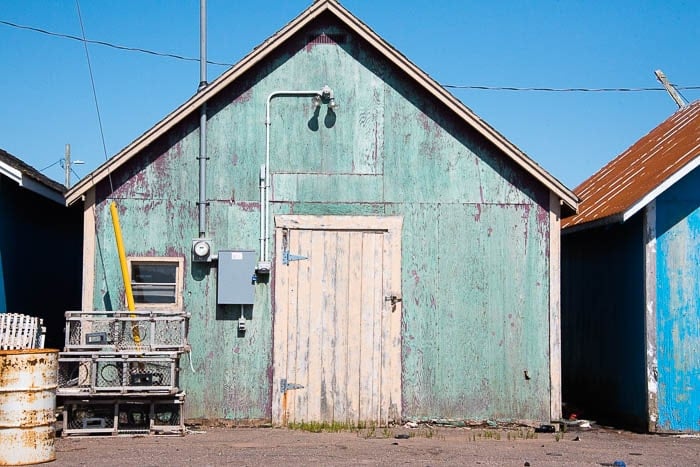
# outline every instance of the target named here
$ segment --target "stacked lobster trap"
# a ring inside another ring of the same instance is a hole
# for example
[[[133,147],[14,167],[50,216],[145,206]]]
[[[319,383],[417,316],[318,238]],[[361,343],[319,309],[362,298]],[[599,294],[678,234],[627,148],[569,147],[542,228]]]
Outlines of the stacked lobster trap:
[[[58,395],[63,402],[63,435],[84,434],[184,434],[184,395],[179,386],[179,363],[181,355],[189,349],[187,342],[188,313],[164,311],[66,311],[65,348],[59,355]]]

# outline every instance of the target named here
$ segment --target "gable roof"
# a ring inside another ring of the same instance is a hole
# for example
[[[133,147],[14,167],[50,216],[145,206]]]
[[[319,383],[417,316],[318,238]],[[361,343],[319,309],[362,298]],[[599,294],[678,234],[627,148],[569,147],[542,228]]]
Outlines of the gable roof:
[[[0,175],[3,175],[14,181],[19,185],[49,199],[64,205],[64,198],[63,194],[67,189],[59,183],[52,180],[11,154],[0,148]]]
[[[347,28],[365,40],[389,61],[398,67],[429,93],[443,103],[460,118],[473,128],[561,199],[562,205],[566,212],[577,212],[578,199],[570,190],[474,113],[451,94],[337,2],[336,0],[316,0],[313,4],[279,31],[256,48],[244,58],[138,138],[81,180],[65,195],[68,205],[74,202],[95,185],[189,115],[227,86],[264,59],[299,31],[320,15],[328,12],[332,14]]]
[[[650,132],[580,185],[573,191],[582,199],[578,214],[562,220],[562,227],[577,230],[615,222],[624,222],[688,173],[700,165],[700,99],[680,109]]]

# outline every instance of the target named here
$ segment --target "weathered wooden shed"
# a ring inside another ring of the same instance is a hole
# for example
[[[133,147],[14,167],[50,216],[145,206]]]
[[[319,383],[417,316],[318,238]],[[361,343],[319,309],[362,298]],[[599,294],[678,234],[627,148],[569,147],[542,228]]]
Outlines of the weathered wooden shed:
[[[59,347],[63,344],[64,311],[80,305],[81,294],[82,236],[82,208],[78,206],[67,208],[64,199],[65,187],[45,176],[16,157],[0,149],[0,313],[21,313],[42,318],[47,329],[46,347]]]
[[[85,198],[84,309],[123,309],[123,293],[108,206],[113,199],[118,206],[133,278],[140,305],[183,308],[190,312],[191,369],[188,364],[181,370],[189,418],[269,421],[384,422],[391,419],[547,419],[560,417],[559,266],[559,214],[576,210],[576,196],[334,0],[319,0],[239,62],[83,180],[68,193],[69,203]],[[205,179],[200,191],[200,143],[206,151]],[[153,305],[144,291],[155,282],[158,292]]]
[[[682,108],[579,186],[574,192],[582,199],[579,214],[562,220],[562,321],[564,400],[584,409],[590,416],[602,418],[619,425],[652,431],[700,431],[700,168],[700,100]]]

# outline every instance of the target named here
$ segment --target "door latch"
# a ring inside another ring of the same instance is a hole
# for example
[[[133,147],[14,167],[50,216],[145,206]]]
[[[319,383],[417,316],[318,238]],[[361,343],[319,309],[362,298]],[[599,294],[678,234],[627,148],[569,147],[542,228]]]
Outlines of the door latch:
[[[385,301],[387,301],[391,302],[392,306],[393,306],[397,305],[395,304],[402,301],[402,298],[395,295],[385,296]]]
[[[396,308],[396,304],[399,302],[402,302],[402,298],[396,295],[391,295],[389,296],[385,296],[384,300],[391,303],[392,310],[390,311],[394,312]]]

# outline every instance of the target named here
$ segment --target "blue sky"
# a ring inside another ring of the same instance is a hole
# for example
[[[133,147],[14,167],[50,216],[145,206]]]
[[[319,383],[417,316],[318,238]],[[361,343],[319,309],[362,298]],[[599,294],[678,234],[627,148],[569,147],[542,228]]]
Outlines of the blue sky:
[[[442,85],[467,85],[570,88],[625,88],[660,87],[653,70],[660,69],[678,86],[700,86],[700,3],[695,0],[534,1],[408,0],[344,0],[340,3]],[[0,24],[0,147],[40,170],[62,183],[64,179],[60,164],[66,143],[70,143],[73,157],[86,163],[73,168],[82,177],[105,161],[83,43]],[[494,91],[449,89],[458,98],[563,183],[572,189],[678,109],[666,92],[576,92]],[[196,92],[200,64],[92,45],[89,49],[108,156],[112,156]],[[199,51],[199,0],[81,0],[80,6],[87,39],[197,58]],[[311,0],[266,0],[248,1],[208,0],[208,59],[233,64],[310,5]],[[75,0],[0,0],[0,20],[71,35],[82,36]],[[209,65],[209,82],[225,71],[226,67]],[[700,90],[680,90],[689,101],[700,99]]]

